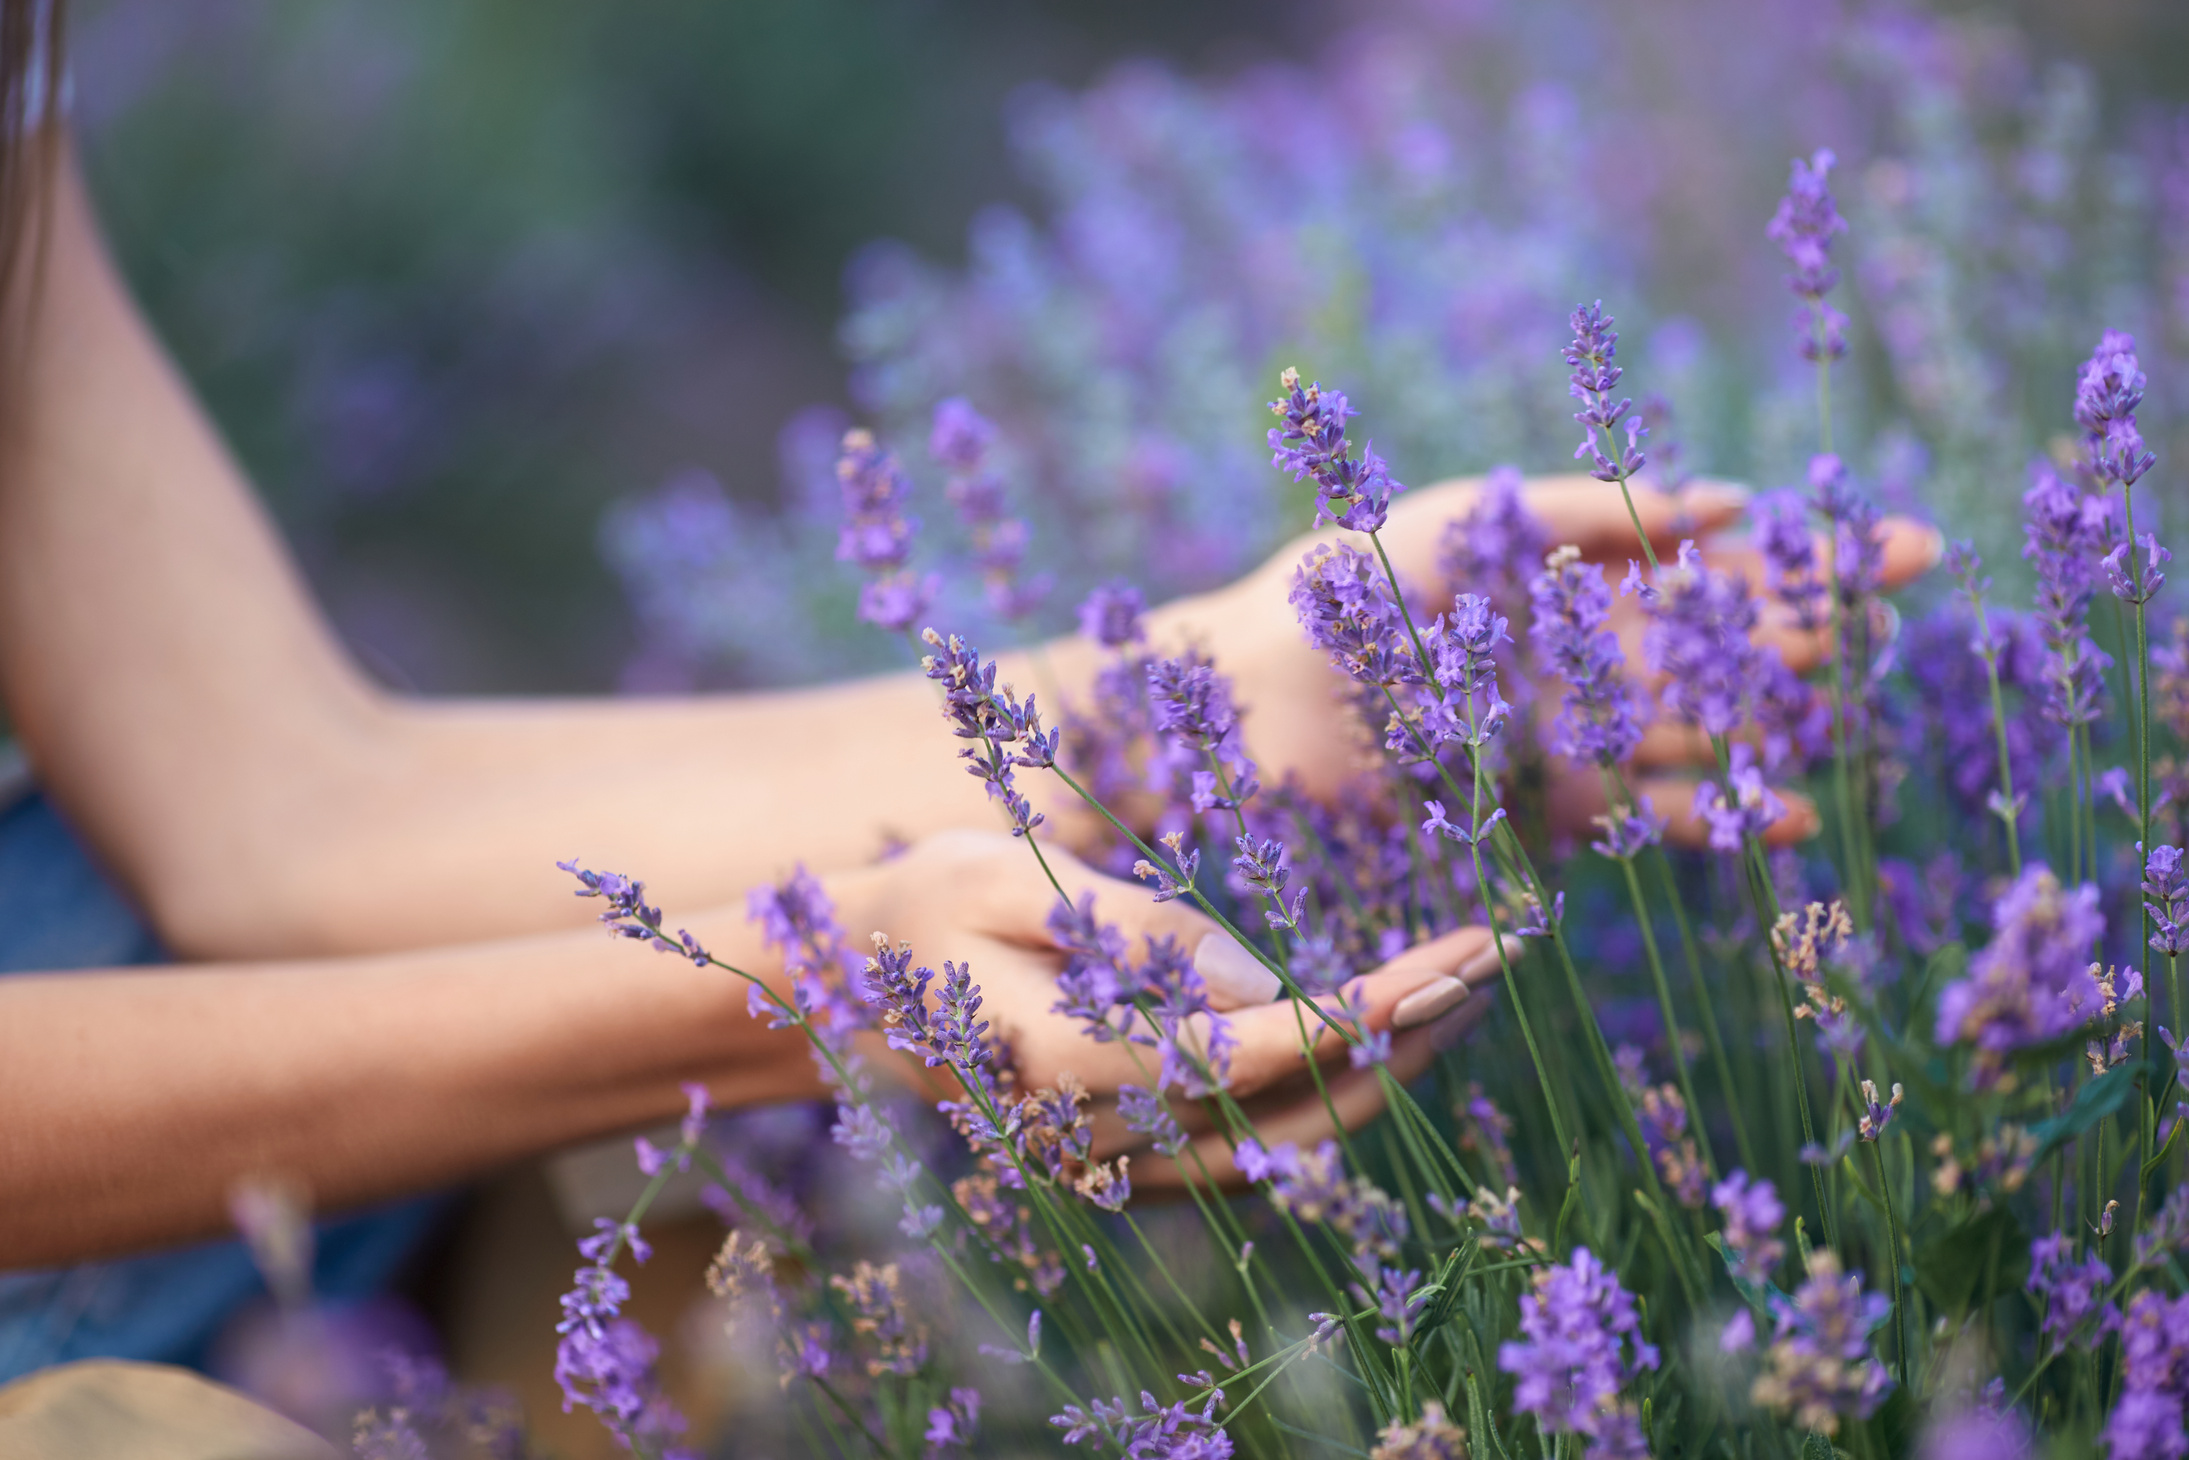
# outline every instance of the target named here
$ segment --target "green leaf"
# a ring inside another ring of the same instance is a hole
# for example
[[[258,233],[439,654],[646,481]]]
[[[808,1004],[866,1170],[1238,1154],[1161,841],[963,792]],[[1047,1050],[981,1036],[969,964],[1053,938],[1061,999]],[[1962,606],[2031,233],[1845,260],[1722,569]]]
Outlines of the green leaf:
[[[1821,1433],[1812,1431],[1805,1438],[1801,1453],[1801,1460],[1835,1460],[1835,1450],[1829,1439]]]
[[[2034,1165],[2059,1146],[2089,1130],[2118,1111],[2135,1094],[2137,1077],[2143,1072],[2139,1062],[2122,1064],[2084,1083],[2066,1111],[2033,1127],[2031,1132],[2039,1138],[2039,1146],[2031,1161]]]
[[[2010,1210],[1993,1207],[1923,1241],[1915,1250],[1913,1266],[1917,1286],[1945,1313],[1957,1315],[1984,1306],[1999,1295],[2019,1289],[2027,1278],[2029,1237]]]

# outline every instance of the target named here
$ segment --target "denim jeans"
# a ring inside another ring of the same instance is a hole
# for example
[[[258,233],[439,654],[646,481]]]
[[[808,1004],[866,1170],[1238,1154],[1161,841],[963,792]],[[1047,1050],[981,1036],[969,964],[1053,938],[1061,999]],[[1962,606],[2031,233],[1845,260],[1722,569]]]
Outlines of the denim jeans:
[[[267,1292],[242,1242],[228,1239],[49,1269],[0,1273],[0,1383],[64,1360],[98,1357],[159,1361],[202,1367],[212,1342],[233,1314]],[[166,960],[152,933],[91,860],[77,838],[44,797],[31,790],[0,810],[0,974],[160,963]],[[338,1305],[370,1298],[385,1289],[430,1232],[449,1199],[435,1195],[321,1221],[316,1227],[315,1294],[322,1301]]]

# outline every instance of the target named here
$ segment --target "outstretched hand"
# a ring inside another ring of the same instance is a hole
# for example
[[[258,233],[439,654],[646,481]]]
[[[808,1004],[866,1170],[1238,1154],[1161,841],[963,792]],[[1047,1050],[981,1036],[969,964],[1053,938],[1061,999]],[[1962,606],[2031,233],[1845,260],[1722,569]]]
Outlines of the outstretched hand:
[[[1121,1087],[1156,1088],[1161,1057],[1148,1041],[1159,1036],[1143,1019],[1130,1024],[1135,1038],[1097,1042],[1084,1020],[1056,1011],[1065,954],[1048,926],[1060,894],[1024,842],[994,832],[956,831],[930,836],[891,861],[829,879],[845,930],[858,943],[871,931],[910,944],[917,960],[939,967],[944,958],[970,964],[990,1036],[1006,1047],[1021,1093],[1056,1087],[1069,1076],[1087,1087],[1098,1158],[1134,1153],[1133,1180],[1142,1187],[1161,1186],[1179,1175],[1172,1163],[1148,1155],[1146,1135],[1129,1129],[1117,1105]],[[1181,901],[1155,903],[1146,889],[1102,875],[1058,848],[1042,848],[1050,870],[1074,903],[1092,893],[1096,915],[1123,934],[1133,960],[1143,958],[1151,941],[1171,940],[1190,960],[1232,1041],[1225,1092],[1248,1112],[1265,1140],[1316,1140],[1331,1132],[1331,1109],[1351,1128],[1371,1120],[1383,1107],[1383,1084],[1373,1069],[1350,1066],[1350,1041],[1281,993],[1280,979],[1212,919]],[[1488,929],[1468,927],[1409,949],[1346,986],[1350,1008],[1327,995],[1316,1002],[1360,1036],[1392,1035],[1387,1067],[1403,1082],[1421,1073],[1436,1051],[1472,1027],[1492,1001],[1475,993],[1500,972]],[[1169,1102],[1208,1168],[1222,1181],[1232,1175],[1228,1146],[1212,1129],[1197,1103],[1173,1095]],[[906,1073],[941,1098],[963,1098],[949,1074],[912,1065]],[[1184,1041],[1195,1056],[1206,1053],[1211,1014],[1189,1018]],[[1309,1065],[1309,1048],[1330,1099],[1327,1107]]]
[[[1179,602],[1150,617],[1158,645],[1202,642],[1232,676],[1245,716],[1246,747],[1270,782],[1293,774],[1312,795],[1334,796],[1381,754],[1366,741],[1345,696],[1345,681],[1305,639],[1288,601],[1295,569],[1316,545],[1347,540],[1364,547],[1362,535],[1331,527],[1290,541],[1253,572],[1217,593]],[[1762,583],[1760,560],[1739,536],[1750,498],[1743,488],[1720,482],[1697,482],[1676,495],[1634,485],[1634,508],[1659,558],[1669,560],[1683,540],[1695,540],[1708,567]],[[1542,523],[1551,545],[1571,544],[1617,579],[1642,552],[1619,488],[1581,474],[1530,479],[1523,504]],[[1480,481],[1465,478],[1413,491],[1395,499],[1381,538],[1399,578],[1441,600],[1470,586],[1445,580],[1438,562],[1446,525],[1464,516],[1479,494]],[[1702,845],[1708,831],[1690,812],[1699,771],[1714,755],[1706,738],[1663,721],[1650,725],[1635,755],[1629,782],[1668,819],[1668,837],[1687,845]],[[1937,563],[1943,543],[1936,529],[1904,517],[1887,517],[1878,527],[1884,589],[1902,587]],[[1776,649],[1794,672],[1812,670],[1832,652],[1827,633],[1800,628],[1790,610],[1767,602],[1759,618],[1755,641]],[[1580,833],[1604,807],[1600,777],[1562,763],[1554,765],[1548,805],[1561,831]],[[1636,600],[1620,598],[1611,619],[1636,680],[1653,691],[1662,681],[1642,667],[1644,616]],[[1784,844],[1812,836],[1820,826],[1814,807],[1798,794],[1787,793],[1788,814],[1766,832],[1766,842]]]

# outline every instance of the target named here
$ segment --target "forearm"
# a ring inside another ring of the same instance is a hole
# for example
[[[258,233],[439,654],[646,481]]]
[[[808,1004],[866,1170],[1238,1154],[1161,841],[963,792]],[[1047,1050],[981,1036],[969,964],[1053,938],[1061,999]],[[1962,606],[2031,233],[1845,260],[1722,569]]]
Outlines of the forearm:
[[[742,980],[593,930],[407,956],[180,970],[22,976],[0,980],[0,1270],[54,1263],[218,1233],[232,1183],[252,1173],[298,1177],[328,1211],[436,1186],[535,1151],[668,1118],[683,1107],[680,1082],[702,1081],[723,1104],[792,1097],[816,1089],[803,1037],[748,1018]],[[722,913],[689,924],[729,962],[764,957],[741,915]]]

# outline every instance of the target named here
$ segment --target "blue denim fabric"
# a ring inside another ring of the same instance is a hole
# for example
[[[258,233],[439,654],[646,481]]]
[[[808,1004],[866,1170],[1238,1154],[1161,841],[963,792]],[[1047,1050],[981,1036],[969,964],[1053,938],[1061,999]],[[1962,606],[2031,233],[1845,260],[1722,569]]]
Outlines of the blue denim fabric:
[[[224,1240],[57,1269],[0,1273],[0,1383],[51,1364],[88,1357],[111,1357],[202,1366],[210,1346],[231,1315],[267,1291],[241,1241]],[[88,857],[76,837],[44,798],[32,792],[0,812],[0,974],[165,962],[155,937]],[[322,1222],[316,1226],[315,1292],[322,1301],[338,1304],[366,1299],[385,1289],[446,1208],[447,1197],[426,1197]]]

